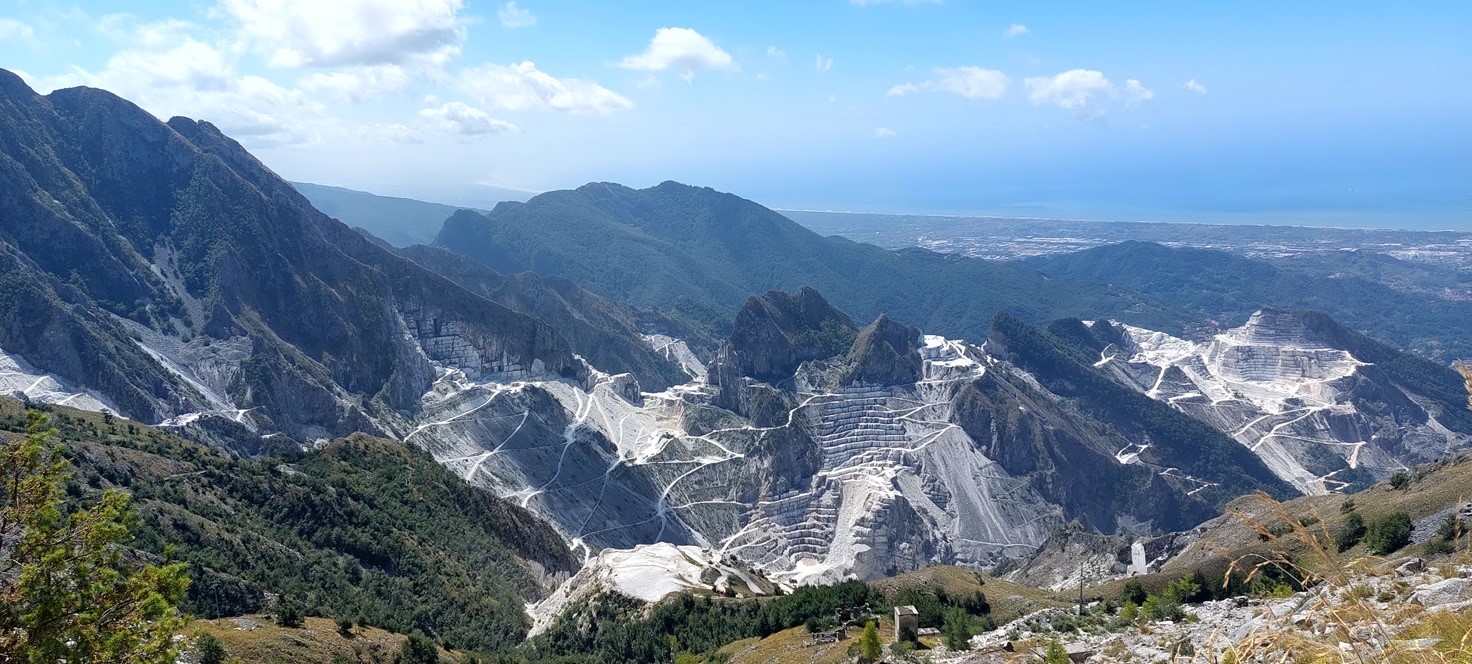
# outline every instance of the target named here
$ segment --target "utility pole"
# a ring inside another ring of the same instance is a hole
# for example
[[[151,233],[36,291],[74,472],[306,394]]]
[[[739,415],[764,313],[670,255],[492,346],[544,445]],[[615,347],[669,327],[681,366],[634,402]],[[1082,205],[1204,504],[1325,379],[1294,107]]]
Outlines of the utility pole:
[[[1084,567],[1082,562],[1080,562],[1079,573],[1079,607],[1078,616],[1084,616]]]

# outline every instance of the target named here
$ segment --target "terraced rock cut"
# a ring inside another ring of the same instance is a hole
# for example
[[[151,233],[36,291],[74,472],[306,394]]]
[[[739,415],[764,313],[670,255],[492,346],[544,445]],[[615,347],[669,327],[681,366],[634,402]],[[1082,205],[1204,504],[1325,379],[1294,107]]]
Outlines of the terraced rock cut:
[[[1415,464],[1433,460],[1472,442],[1472,435],[1450,429],[1438,419],[1440,409],[1389,378],[1385,373],[1311,329],[1302,314],[1261,310],[1244,325],[1198,343],[1119,323],[1123,341],[1103,348],[1097,364],[1118,380],[1227,432],[1262,459],[1276,475],[1306,494],[1356,490]],[[1120,462],[1130,462],[1133,450],[1121,450]]]
[[[1120,465],[1112,455],[1130,440],[1083,417],[1027,373],[973,344],[918,332],[882,318],[858,333],[832,314],[788,318],[783,312],[794,296],[770,294],[742,318],[762,335],[792,340],[778,359],[752,355],[772,346],[723,346],[699,380],[658,392],[642,392],[633,377],[592,371],[579,380],[536,371],[474,375],[464,368],[443,366],[417,417],[397,424],[405,441],[423,447],[468,482],[490,489],[550,521],[590,566],[605,568],[694,548],[704,553],[665,564],[714,570],[712,579],[730,577],[736,569],[787,587],[853,577],[873,579],[935,564],[958,564],[982,570],[1028,556],[1061,524],[1078,518],[1108,533],[1195,525],[1215,512],[1196,494],[1203,482],[1159,463],[1143,444],[1140,462]],[[683,356],[679,340],[651,335],[650,344]],[[813,291],[800,296],[812,312],[828,311],[820,296]],[[578,583],[607,584],[616,572],[599,572]],[[764,372],[776,385],[732,369]],[[818,357],[790,366],[791,355]],[[1067,479],[1077,472],[1092,478],[1080,483]],[[846,352],[831,339],[852,340]]]

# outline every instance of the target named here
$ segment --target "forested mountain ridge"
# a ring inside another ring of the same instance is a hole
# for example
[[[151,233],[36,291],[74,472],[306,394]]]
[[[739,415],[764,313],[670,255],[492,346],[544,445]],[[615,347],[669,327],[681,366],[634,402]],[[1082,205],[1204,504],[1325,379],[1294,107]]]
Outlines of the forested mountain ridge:
[[[1323,312],[1353,330],[1443,362],[1472,355],[1472,301],[1446,299],[1424,291],[1398,290],[1353,273],[1315,273],[1307,266],[1292,268],[1216,250],[1168,247],[1148,242],[1131,241],[1072,253],[1036,257],[1021,262],[1055,278],[1084,282],[1118,291],[1150,294],[1157,302],[1194,315],[1199,320],[1221,330],[1243,324],[1253,312],[1265,307]],[[1386,269],[1390,259],[1383,259],[1363,270]],[[1121,316],[1111,316],[1144,327],[1159,328]],[[1338,255],[1336,265],[1352,260]],[[1355,264],[1373,263],[1367,259]]]
[[[190,587],[184,610],[204,618],[263,612],[287,602],[310,614],[355,620],[401,632],[424,631],[440,640],[487,651],[509,648],[522,640],[530,624],[521,604],[541,598],[578,565],[557,534],[526,511],[463,482],[422,452],[395,442],[358,435],[306,452],[289,452],[285,457],[241,459],[145,425],[62,407],[45,407],[73,471],[67,494],[84,502],[106,488],[127,491],[140,518],[131,546],[153,558],[168,554],[189,565]],[[26,426],[21,404],[0,396],[0,436],[20,435]]]
[[[883,312],[937,334],[980,339],[998,310],[1040,323],[1065,315],[1105,317],[1111,312],[1130,309],[1152,324],[1176,328],[1176,317],[1145,300],[1063,280],[1044,278],[1031,268],[913,250],[895,252],[837,237],[823,237],[754,202],[706,188],[667,182],[641,191],[610,183],[592,183],[574,190],[547,192],[524,203],[503,203],[487,214],[461,210],[447,220],[435,245],[469,256],[505,274],[526,271],[565,277],[609,299],[693,322],[708,342],[725,336],[732,316],[749,294],[811,286],[858,319],[871,320]]]

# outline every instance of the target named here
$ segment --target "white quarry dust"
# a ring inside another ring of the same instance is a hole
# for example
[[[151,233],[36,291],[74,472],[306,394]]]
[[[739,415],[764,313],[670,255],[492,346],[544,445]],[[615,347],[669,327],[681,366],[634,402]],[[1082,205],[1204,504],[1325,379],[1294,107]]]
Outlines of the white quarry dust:
[[[1323,494],[1346,485],[1331,478],[1334,473],[1318,476],[1305,468],[1303,459],[1287,443],[1325,445],[1351,468],[1357,467],[1365,440],[1341,437],[1353,427],[1330,427],[1330,416],[1355,417],[1358,412],[1337,383],[1352,376],[1364,364],[1343,350],[1325,347],[1304,336],[1271,329],[1258,313],[1242,327],[1227,331],[1199,344],[1156,331],[1125,325],[1130,348],[1106,348],[1096,366],[1107,366],[1127,377],[1148,395],[1220,427],[1257,454],[1276,475],[1307,494]],[[1125,449],[1117,455],[1121,463],[1134,462],[1140,449]]]
[[[661,334],[651,334],[644,337],[646,342],[657,352],[667,359],[678,364],[685,373],[697,382],[705,382],[707,374],[707,369],[705,365],[691,350],[685,341]]]
[[[541,602],[526,605],[533,622],[530,637],[540,633],[570,604],[595,593],[611,591],[648,602],[655,602],[671,593],[694,589],[705,589],[723,593],[732,583],[737,592],[748,595],[762,594],[761,586],[739,569],[720,563],[709,551],[695,546],[682,546],[662,542],[626,549],[606,549],[587,561],[581,570]]]
[[[1034,551],[1060,519],[1059,512],[981,453],[977,444],[949,419],[955,391],[984,374],[994,360],[972,345],[928,335],[923,345],[924,376],[918,383],[887,388],[862,385],[831,389],[821,369],[805,367],[795,377],[797,405],[775,426],[761,427],[709,406],[711,387],[698,381],[633,398],[626,389],[628,377],[598,373],[581,382],[532,376],[510,383],[468,380],[459,370],[446,369],[425,399],[422,419],[409,427],[404,439],[430,449],[437,459],[470,482],[489,489],[547,518],[607,583],[638,582],[640,598],[689,586],[695,568],[730,560],[724,574],[736,578],[753,569],[782,586],[881,576],[891,570],[937,563],[921,550],[933,543],[962,563],[985,564]],[[751,455],[764,437],[791,428],[800,428],[818,444],[821,454],[816,474],[783,493],[762,493],[760,480],[778,471],[767,454]],[[555,438],[543,425],[536,440],[517,438],[530,416],[524,400],[531,389],[543,391],[563,406],[567,425]],[[685,428],[692,413],[716,428],[695,433]],[[670,542],[659,549],[649,541]]]
[[[9,354],[0,348],[0,394],[10,395],[21,394],[29,401],[68,406],[95,412],[107,411],[117,414],[117,409],[103,396],[90,390],[80,390],[61,377],[41,371],[32,365],[21,356]]]

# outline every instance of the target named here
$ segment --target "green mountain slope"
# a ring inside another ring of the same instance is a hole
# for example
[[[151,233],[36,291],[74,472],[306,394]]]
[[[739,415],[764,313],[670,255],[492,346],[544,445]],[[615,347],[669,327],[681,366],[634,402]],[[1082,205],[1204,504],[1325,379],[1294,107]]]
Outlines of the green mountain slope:
[[[1319,275],[1303,269],[1289,269],[1215,250],[1164,247],[1157,244],[1132,241],[1073,253],[1038,257],[1023,262],[1052,277],[1086,282],[1123,292],[1146,293],[1161,302],[1228,327],[1240,325],[1255,311],[1265,307],[1321,311],[1357,331],[1429,357],[1449,360],[1472,355],[1472,302],[1446,300],[1427,293],[1399,291],[1354,274]],[[1371,261],[1355,261],[1360,270],[1385,270],[1395,267],[1385,261],[1366,267]],[[1148,328],[1142,321],[1127,315],[1114,317]]]
[[[751,293],[815,286],[837,306],[860,320],[871,320],[883,312],[933,333],[981,339],[997,310],[1040,323],[1068,312],[1082,317],[1133,309],[1159,326],[1172,327],[1174,317],[1143,300],[1040,275],[1030,268],[912,250],[894,252],[836,237],[822,237],[756,203],[709,189],[668,182],[642,191],[604,182],[542,194],[525,203],[503,203],[486,215],[463,210],[449,218],[434,244],[471,257],[503,273],[533,272],[564,277],[614,301],[692,321],[708,340],[725,336],[732,315]]]
[[[188,563],[192,582],[185,610],[206,618],[268,610],[270,592],[316,615],[365,619],[368,623],[400,632],[419,630],[462,646],[488,650],[512,646],[523,638],[530,623],[522,608],[524,599],[538,599],[550,590],[550,575],[574,571],[578,563],[552,529],[524,510],[465,483],[422,452],[391,441],[360,436],[339,440],[307,453],[284,458],[239,459],[144,425],[55,406],[50,417],[74,469],[67,494],[82,501],[108,487],[129,491],[141,520],[132,546],[151,556],[161,555],[171,546],[174,558]],[[25,429],[24,413],[17,402],[0,397],[0,435],[13,435]]]
[[[292,181],[292,186],[310,201],[316,209],[351,226],[363,229],[397,247],[430,243],[441,227],[444,219],[459,209],[455,206],[397,197],[383,196],[339,187]]]

